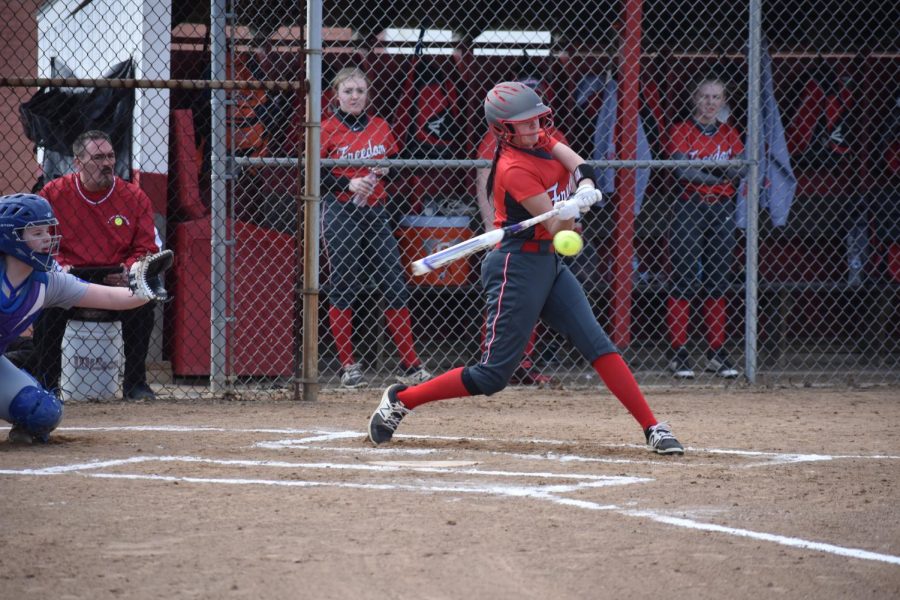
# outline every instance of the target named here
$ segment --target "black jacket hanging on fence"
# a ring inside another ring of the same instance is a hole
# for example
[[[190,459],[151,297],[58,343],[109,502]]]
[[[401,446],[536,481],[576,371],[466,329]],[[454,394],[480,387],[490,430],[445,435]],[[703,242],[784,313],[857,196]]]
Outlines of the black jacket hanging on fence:
[[[405,91],[398,107],[396,122],[403,128],[399,140],[403,148],[401,153],[404,158],[423,159],[442,159],[451,158],[456,154],[459,129],[456,88],[452,79],[445,74],[441,66],[425,60],[417,60],[413,65],[410,73],[411,87]]]
[[[37,145],[45,149],[43,180],[48,181],[71,171],[72,144],[79,134],[89,130],[100,130],[110,135],[116,155],[116,175],[127,180],[131,180],[133,111],[135,100],[134,89],[100,88],[52,88],[39,88],[33,97],[20,106],[20,115],[26,136]],[[103,77],[107,79],[132,79],[136,75],[132,58],[113,66]],[[74,77],[74,72],[54,57],[51,61],[51,77]]]

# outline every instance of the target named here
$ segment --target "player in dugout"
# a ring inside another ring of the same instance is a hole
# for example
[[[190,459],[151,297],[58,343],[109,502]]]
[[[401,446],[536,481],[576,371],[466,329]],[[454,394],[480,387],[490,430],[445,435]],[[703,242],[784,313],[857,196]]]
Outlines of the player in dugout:
[[[361,365],[356,359],[352,340],[354,307],[366,284],[366,280],[370,275],[384,298],[387,325],[400,355],[402,364],[396,380],[411,384],[427,380],[431,375],[424,366],[414,346],[410,313],[407,307],[409,297],[398,245],[391,226],[385,180],[389,175],[389,168],[334,167],[323,171],[322,234],[330,271],[328,283],[329,321],[341,365],[341,385],[345,388],[359,388],[368,385]],[[322,157],[336,159],[384,159],[397,154],[398,145],[385,119],[367,114],[370,104],[370,84],[365,74],[358,68],[348,67],[338,72],[332,83],[338,105],[333,114],[322,122],[321,145]]]
[[[556,216],[504,239],[483,259],[481,276],[486,298],[489,339],[479,364],[453,369],[417,385],[393,384],[386,389],[368,424],[368,436],[375,445],[389,442],[401,421],[410,411],[425,403],[452,398],[493,394],[505,388],[515,370],[538,318],[567,338],[591,364],[602,380],[642,427],[648,449],[660,454],[684,454],[684,449],[667,424],[657,421],[625,361],[595,318],[583,288],[553,247],[552,237],[559,231],[571,230],[578,215],[602,199],[602,195],[595,187],[595,174],[573,150],[553,137],[552,112],[532,89],[520,82],[503,82],[489,91],[484,103],[486,121],[500,142],[494,155],[488,188],[492,190],[496,227],[505,227],[559,208]]]
[[[679,167],[674,170],[681,189],[674,203],[668,239],[672,263],[670,293],[667,303],[667,320],[671,345],[668,368],[675,378],[691,379],[695,376],[688,345],[691,306],[694,299],[702,300],[708,345],[706,370],[722,378],[736,378],[739,374],[726,351],[727,295],[730,283],[729,276],[735,243],[734,220],[735,202],[739,180],[744,174],[740,167]],[[694,110],[690,119],[673,125],[668,134],[668,153],[673,160],[728,160],[741,157],[744,150],[738,131],[726,123],[719,122],[718,116],[726,101],[725,83],[716,78],[707,78],[698,83],[693,95]]]

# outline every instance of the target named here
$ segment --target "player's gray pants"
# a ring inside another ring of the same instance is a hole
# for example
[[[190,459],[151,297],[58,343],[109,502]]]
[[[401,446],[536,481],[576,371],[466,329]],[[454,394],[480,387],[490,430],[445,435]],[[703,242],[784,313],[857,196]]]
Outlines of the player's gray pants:
[[[16,396],[24,387],[33,386],[39,387],[39,385],[30,375],[13,365],[7,358],[0,356],[0,418],[11,423],[9,412],[9,405]]]
[[[672,264],[671,281],[671,294],[674,298],[689,300],[697,296],[719,298],[725,295],[729,288],[729,277],[734,260],[735,237],[734,202],[709,203],[695,197],[675,200],[669,238],[669,247]]]
[[[327,288],[330,304],[341,309],[351,308],[354,302],[370,280],[382,292],[387,308],[401,308],[407,305],[409,296],[397,241],[391,228],[389,215],[385,206],[358,207],[350,203],[343,203],[336,200],[333,195],[326,195],[323,199],[322,222],[323,239],[330,269]]]
[[[489,253],[482,264],[482,283],[486,292],[487,306],[487,332],[484,352],[480,364],[464,369],[463,381],[470,392],[490,395],[504,389],[519,362],[533,327],[539,318],[550,327],[563,335],[591,363],[599,357],[617,350],[595,318],[585,293],[576,278],[560,257],[551,253],[525,253],[496,250]]]

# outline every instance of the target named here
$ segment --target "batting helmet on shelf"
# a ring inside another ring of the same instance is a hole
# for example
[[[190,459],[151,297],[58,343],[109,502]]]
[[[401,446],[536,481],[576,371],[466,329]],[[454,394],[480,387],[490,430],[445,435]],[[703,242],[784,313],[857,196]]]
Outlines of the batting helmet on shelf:
[[[56,231],[58,222],[48,201],[42,197],[34,194],[19,193],[0,197],[0,252],[14,257],[26,263],[36,270],[45,272],[50,270],[54,262],[54,256],[58,250],[60,238]],[[45,253],[41,253],[31,248],[22,236],[27,227],[51,227],[49,250]]]
[[[490,128],[500,140],[509,143],[515,132],[511,124],[527,121],[534,118],[540,118],[541,127],[548,135],[552,130],[553,126],[551,109],[545,105],[534,89],[520,82],[503,82],[494,86],[488,93],[484,103],[485,117]]]

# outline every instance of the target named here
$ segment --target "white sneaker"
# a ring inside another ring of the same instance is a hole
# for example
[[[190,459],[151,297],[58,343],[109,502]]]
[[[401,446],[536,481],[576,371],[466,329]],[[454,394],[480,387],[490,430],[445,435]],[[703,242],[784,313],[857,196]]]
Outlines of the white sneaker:
[[[738,377],[739,373],[730,360],[726,352],[722,349],[715,351],[711,351],[707,356],[708,361],[706,371],[715,373],[719,377],[729,379]]]
[[[686,348],[682,347],[677,350],[673,355],[668,365],[668,369],[676,379],[693,379],[695,374],[691,364],[690,356]]]
[[[434,376],[422,366],[408,368],[403,374],[398,374],[396,378],[398,382],[407,385],[415,385],[429,380]]]
[[[348,389],[353,389],[365,387],[369,384],[365,379],[365,378],[360,365],[357,363],[352,363],[343,367],[341,377],[341,386]]]

